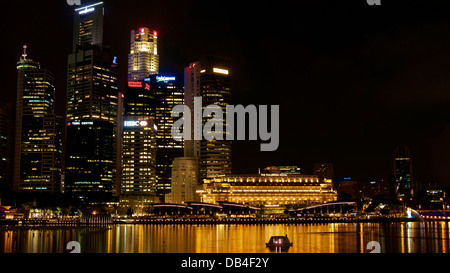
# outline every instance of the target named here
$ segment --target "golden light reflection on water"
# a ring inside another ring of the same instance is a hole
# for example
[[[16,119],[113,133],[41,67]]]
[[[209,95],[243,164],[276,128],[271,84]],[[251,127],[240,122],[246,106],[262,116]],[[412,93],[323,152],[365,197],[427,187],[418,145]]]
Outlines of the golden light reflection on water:
[[[270,237],[276,235],[287,235],[293,244],[289,249],[288,253],[358,253],[371,252],[367,248],[367,244],[371,241],[380,242],[381,252],[404,253],[433,252],[445,253],[449,252],[449,222],[410,222],[408,223],[389,223],[385,224],[363,223],[297,224],[285,225],[281,224],[265,225],[123,225],[111,226],[109,230],[82,229],[0,231],[0,252],[11,253],[60,253],[69,252],[66,248],[68,241],[78,241],[81,245],[81,252],[90,253],[267,253],[271,251],[264,246]]]
[[[440,222],[441,227],[440,228],[441,232],[442,230],[442,234],[441,236],[442,240],[441,240],[443,244],[442,248],[442,252],[444,253],[448,253],[448,246],[449,248],[448,239],[449,241],[448,234],[448,230],[445,223],[444,222]]]

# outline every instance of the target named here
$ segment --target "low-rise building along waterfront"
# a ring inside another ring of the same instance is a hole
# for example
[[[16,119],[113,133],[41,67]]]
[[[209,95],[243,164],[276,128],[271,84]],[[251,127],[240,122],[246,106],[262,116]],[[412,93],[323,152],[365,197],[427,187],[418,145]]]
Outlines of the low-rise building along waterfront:
[[[326,203],[336,201],[338,195],[333,189],[331,180],[320,180],[317,175],[278,174],[240,175],[228,175],[211,179],[205,179],[202,188],[196,191],[200,196],[201,202],[209,203],[228,202],[233,202],[252,205],[306,205]]]

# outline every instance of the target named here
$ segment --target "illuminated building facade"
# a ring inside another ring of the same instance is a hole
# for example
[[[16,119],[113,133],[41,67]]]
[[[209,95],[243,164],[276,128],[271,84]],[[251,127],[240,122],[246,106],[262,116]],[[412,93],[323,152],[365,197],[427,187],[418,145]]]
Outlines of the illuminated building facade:
[[[112,55],[109,47],[102,47],[103,33],[103,1],[95,4],[81,7],[76,9],[74,15],[73,51],[68,57],[67,111],[67,121],[94,120],[98,120],[107,121],[116,125],[117,121],[118,98],[117,67],[116,58]],[[92,27],[82,27],[82,22],[91,22]]]
[[[200,194],[201,202],[209,203],[226,202],[232,202],[251,205],[281,205],[302,204],[306,205],[317,204],[336,201],[337,195],[332,186],[332,182],[321,182],[317,175],[260,174],[262,175],[228,175],[209,180],[207,179],[203,185],[203,189],[196,191]]]
[[[103,2],[91,5],[82,7],[75,10],[74,29],[73,51],[68,57],[67,109],[67,121],[94,120],[98,120],[107,121],[117,125],[118,97],[117,70],[117,65],[109,47],[102,47],[103,31]],[[90,22],[91,27],[82,27],[86,22]]]
[[[16,112],[15,148],[14,155],[14,164],[13,187],[14,191],[43,192],[61,192],[62,132],[62,118],[54,115],[54,100],[55,96],[54,75],[49,71],[45,69],[41,69],[39,63],[27,59],[26,46],[24,46],[24,53],[17,66],[18,72],[18,78]]]
[[[128,56],[128,82],[132,82],[135,81],[140,82],[150,75],[159,74],[159,58],[157,44],[157,31],[151,30],[145,27],[141,27],[141,28],[131,31],[130,53]]]
[[[12,177],[13,145],[14,145],[13,134],[14,127],[13,105],[8,103],[9,104],[1,104],[0,107],[0,190],[12,190]]]
[[[73,34],[73,51],[76,51],[77,45],[97,45],[101,46],[103,42],[103,21],[104,11],[103,2],[99,2],[91,5],[83,6],[79,8],[75,9],[74,17]]]
[[[117,124],[118,107],[118,96],[117,67],[113,62],[113,57],[108,50],[95,46],[90,46],[78,47],[76,51],[68,56],[68,62],[67,111],[67,121],[96,120],[100,120],[109,122],[113,124]]]
[[[120,198],[120,205],[128,207],[133,207],[135,211],[144,206],[158,201],[156,194],[156,127],[153,122],[147,117],[137,117],[131,116],[129,117],[124,117],[123,126],[122,149],[122,178]]]
[[[137,81],[133,82],[129,82],[124,95],[123,106],[123,112],[125,116],[134,116],[136,117],[141,116],[150,117],[154,117],[155,111],[154,102],[155,98],[154,94],[150,91],[150,87],[149,83],[145,82],[140,82]]]
[[[67,134],[66,145],[66,153],[65,184],[64,182],[65,192],[72,196],[76,196],[84,200],[98,202],[110,199],[112,195],[114,178],[113,171],[115,162],[113,157],[114,153],[114,141],[113,134],[114,128],[113,124],[105,121],[74,121],[72,122],[67,122],[66,130]]]
[[[206,106],[213,104],[219,105],[222,109],[224,117],[226,114],[226,105],[231,104],[231,80],[230,73],[231,64],[229,60],[208,56],[203,56],[200,61],[191,63],[189,67],[185,68],[185,105],[191,109],[191,116],[194,117],[194,97],[202,97],[203,111]],[[210,141],[188,140],[185,143],[185,156],[190,157],[197,157],[199,160],[200,170],[200,179],[211,179],[223,175],[231,174],[232,167],[231,154],[232,142],[226,140],[214,140]],[[202,127],[206,121],[205,117],[202,124],[197,124]],[[192,130],[195,130],[192,117]],[[223,119],[224,129],[227,122]],[[202,128],[196,128],[201,132]],[[224,131],[224,139],[226,138]]]
[[[156,171],[156,141],[157,127],[154,122],[154,95],[150,91],[150,86],[148,82],[140,81],[128,82],[128,86],[124,95],[123,104],[122,142],[121,177],[120,202],[121,206],[132,207],[134,211],[139,211],[139,209],[149,203],[158,202],[156,195],[157,188]]]
[[[184,146],[182,142],[175,141],[172,136],[171,131],[172,126],[177,118],[171,116],[171,112],[174,106],[184,103],[184,82],[182,77],[174,76],[153,75],[145,79],[144,84],[150,84],[150,92],[154,98],[152,105],[155,113],[151,113],[158,128],[157,135],[157,157],[156,161],[157,165],[157,174],[158,194],[162,200],[166,194],[171,191],[172,168],[172,162],[177,157],[182,157],[184,153]]]
[[[163,200],[165,195],[170,192],[171,186],[171,171],[173,158],[183,156],[183,143],[175,141],[172,136],[171,131],[172,125],[176,118],[171,116],[172,108],[176,105],[184,103],[184,82],[182,77],[155,75],[151,75],[140,82],[136,81],[128,82],[128,85],[124,100],[124,117],[127,118],[135,117],[152,119],[157,128],[157,155],[156,160],[157,192],[160,199]]]
[[[117,162],[119,166],[117,172],[118,178],[116,182],[118,191],[117,194],[121,197],[123,170],[123,141],[124,133],[123,126],[124,122],[123,121],[126,117],[130,119],[151,119],[152,113],[154,113],[153,105],[154,97],[149,91],[149,84],[145,85],[141,82],[128,82],[128,86],[126,87],[125,92],[120,94],[119,99],[119,104],[120,112],[119,110],[118,137],[118,144],[120,157]]]
[[[149,203],[157,202],[159,200],[156,195],[157,191],[157,152],[157,134],[160,129],[155,117],[158,110],[156,106],[156,95],[150,87],[150,80],[149,76],[158,73],[159,69],[159,58],[157,48],[157,32],[149,30],[148,28],[143,27],[132,31],[131,32],[130,54],[128,56],[128,84],[123,101],[123,108],[122,149],[122,175],[120,199],[120,204],[123,206],[132,207],[136,209]]]
[[[173,162],[172,175],[172,179],[171,192],[166,195],[165,202],[168,203],[172,203],[181,204],[186,202],[199,201],[198,195],[196,193],[197,187],[199,186],[197,182],[198,180],[198,165],[196,157],[176,157]]]
[[[409,198],[413,196],[414,192],[413,181],[412,164],[412,160],[410,151],[408,147],[396,147],[394,154],[394,168],[395,188],[395,192],[398,198]]]
[[[67,108],[66,166],[65,185],[67,191],[81,198],[86,197],[96,201],[110,201],[98,199],[108,198],[119,191],[116,174],[120,154],[117,149],[118,135],[119,98],[116,59],[111,53],[110,48],[102,45],[103,29],[103,2],[78,8],[75,11],[73,52],[68,57]],[[91,142],[85,144],[80,138]],[[88,151],[83,149],[95,149]],[[88,192],[92,190],[92,195]]]

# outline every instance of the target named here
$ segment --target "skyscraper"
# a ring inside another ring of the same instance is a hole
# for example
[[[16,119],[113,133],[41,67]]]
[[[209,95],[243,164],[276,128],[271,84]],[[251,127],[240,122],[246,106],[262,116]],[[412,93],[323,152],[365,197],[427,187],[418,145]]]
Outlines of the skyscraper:
[[[67,106],[67,121],[66,158],[65,188],[67,192],[79,197],[85,197],[94,201],[108,201],[109,197],[117,193],[116,171],[118,154],[117,148],[118,122],[118,97],[117,66],[116,59],[111,53],[111,49],[102,44],[103,36],[103,2],[97,3],[75,9],[73,51],[68,57]]]
[[[88,201],[97,201],[95,202],[109,201],[112,196],[114,183],[114,176],[113,172],[115,167],[114,154],[114,125],[108,122],[92,120],[94,121],[71,121],[67,122],[66,160],[65,183],[65,192]]]
[[[166,192],[170,192],[172,159],[183,155],[183,144],[178,142],[174,141],[171,135],[171,128],[174,118],[170,116],[172,108],[177,104],[183,104],[184,100],[184,83],[181,77],[157,75],[159,71],[159,59],[157,43],[157,32],[146,27],[142,27],[131,31],[130,48],[130,53],[128,56],[128,86],[124,106],[124,119],[135,117],[142,119],[151,118],[154,122],[157,128],[157,137],[156,170],[158,190],[158,195],[162,201]]]
[[[90,120],[100,120],[112,123],[117,125],[118,97],[117,70],[117,63],[115,63],[115,58],[111,53],[110,48],[102,45],[103,35],[103,1],[95,4],[75,9],[73,51],[68,57],[68,75],[67,98],[67,121]]]
[[[131,207],[136,211],[139,207],[149,203],[158,201],[156,194],[157,189],[156,174],[156,134],[157,128],[154,123],[154,95],[150,91],[150,86],[148,82],[140,81],[130,81],[123,97],[122,147],[122,175],[120,199],[120,205],[127,207]]]
[[[13,134],[14,126],[13,105],[9,103],[5,104],[1,104],[0,107],[0,190],[12,190],[12,181],[13,143],[14,145]]]
[[[172,126],[176,118],[172,117],[171,112],[174,106],[180,104],[184,104],[184,82],[183,77],[177,76],[152,75],[146,79],[145,84],[150,84],[150,92],[154,98],[152,105],[154,112],[153,116],[155,123],[158,128],[157,133],[157,166],[156,170],[157,172],[158,194],[161,199],[171,190],[172,164],[173,160],[177,157],[182,157],[184,153],[183,148],[184,146],[182,142],[175,141],[172,136],[171,131]]]
[[[159,74],[159,59],[157,43],[157,31],[151,30],[145,27],[141,27],[141,28],[131,31],[130,52],[128,56],[128,81],[131,82],[135,81],[139,82],[143,80],[150,75]]]
[[[144,116],[149,118],[154,117],[155,113],[155,109],[154,104],[155,96],[150,90],[150,86],[148,82],[132,81],[134,82],[128,82],[128,86],[124,95],[123,104],[123,110],[125,116]]]
[[[144,206],[158,201],[156,194],[157,187],[156,182],[156,127],[149,117],[124,116],[122,144],[122,178],[120,200],[120,205],[128,207],[132,207],[135,212]]]
[[[157,147],[156,158],[156,179],[158,187],[157,193],[159,198],[163,200],[166,193],[170,192],[172,160],[176,157],[183,156],[183,144],[172,139],[171,130],[175,118],[171,116],[171,111],[174,106],[178,104],[183,104],[184,100],[184,83],[182,77],[155,75],[145,78],[142,82],[136,81],[128,82],[128,85],[124,100],[124,119],[139,120],[152,120],[156,126],[157,130],[156,149]]]
[[[198,62],[191,63],[189,67],[185,68],[185,104],[191,109],[192,115],[192,123],[194,120],[194,97],[202,97],[202,102],[203,110],[207,105],[215,104],[220,106],[225,116],[226,114],[226,105],[231,103],[231,81],[230,72],[231,62],[225,59],[208,56],[203,56]],[[196,140],[192,137],[192,141],[185,141],[185,157],[198,157],[200,167],[199,171],[201,180],[208,178],[210,179],[222,175],[231,174],[232,167],[231,156],[231,141],[223,140],[214,140],[210,141],[204,140]],[[206,119],[201,117],[199,118],[203,120],[202,124],[197,124],[197,126],[205,125]],[[192,130],[196,129],[193,122]],[[225,119],[222,124],[226,125]],[[197,128],[197,130],[202,130],[202,128]]]
[[[128,86],[124,95],[123,104],[123,127],[120,133],[122,140],[122,163],[121,200],[121,205],[134,207],[151,202],[157,201],[156,196],[157,187],[156,170],[156,133],[157,125],[153,129],[155,113],[155,96],[150,90],[150,85],[148,81],[144,82],[145,77],[158,73],[159,69],[159,60],[157,44],[157,32],[145,27],[142,27],[131,31],[130,42],[130,52],[128,56]],[[137,121],[147,124],[149,126],[131,126],[129,125]]]
[[[78,45],[95,45],[102,46],[103,42],[103,21],[104,11],[103,2],[99,2],[94,4],[85,6],[75,9],[74,17],[73,34],[73,52],[75,52]]]
[[[413,179],[412,164],[412,160],[410,151],[408,147],[396,147],[394,154],[394,168],[395,188],[395,192],[398,198],[409,198],[413,196],[414,192]]]
[[[158,73],[159,67],[159,58],[157,48],[157,32],[148,30],[150,29],[144,27],[131,31],[130,50],[128,57],[128,84],[123,101],[123,128],[121,133],[122,139],[122,176],[120,202],[122,206],[133,207],[135,210],[146,204],[158,201],[156,194],[157,190],[156,162],[157,134],[158,127],[155,121],[156,106],[155,105],[155,94],[150,89],[149,76]]]
[[[108,49],[93,45],[87,45],[85,46],[79,46],[76,51],[70,54],[68,58],[67,104],[67,121],[94,120],[100,120],[117,125],[118,99],[117,66],[112,63],[113,57]]]
[[[54,103],[55,95],[54,76],[50,71],[40,68],[40,64],[27,58],[26,47],[24,45],[24,53],[17,66],[18,72],[18,78],[16,112],[15,148],[14,163],[14,172],[13,187],[15,191],[44,192],[49,192],[53,193],[61,191],[61,172],[62,150],[62,118],[54,115]]]

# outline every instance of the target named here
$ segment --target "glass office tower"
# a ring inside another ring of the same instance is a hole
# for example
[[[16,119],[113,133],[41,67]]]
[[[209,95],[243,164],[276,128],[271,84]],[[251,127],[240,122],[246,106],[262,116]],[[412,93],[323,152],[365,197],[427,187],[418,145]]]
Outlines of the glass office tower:
[[[103,2],[99,2],[89,5],[83,6],[79,8],[75,9],[74,17],[73,34],[73,51],[77,51],[76,50],[77,45],[97,45],[102,46],[103,42],[103,23],[104,11]]]
[[[129,116],[124,118],[123,124],[122,151],[122,178],[120,200],[121,206],[133,208],[134,212],[144,212],[146,205],[157,202],[156,189],[157,189],[156,180],[156,127],[153,122],[147,117]]]
[[[119,105],[118,75],[116,58],[112,55],[110,47],[103,46],[103,17],[104,13],[103,2],[93,4],[75,9],[73,51],[68,57],[67,104],[67,112],[66,127],[67,133],[66,142],[65,191],[84,200],[95,202],[107,202],[112,200],[119,190],[117,180],[117,164],[120,154],[118,150],[118,125]]]
[[[26,46],[24,46],[24,52],[20,60],[17,65],[18,73],[17,99],[16,106],[16,120],[14,162],[13,189],[17,191],[40,192],[51,192],[49,193],[61,192],[62,133],[62,118],[54,114],[54,101],[55,97],[54,74],[45,69],[41,69],[40,64],[29,59],[27,59]]]
[[[219,105],[222,109],[224,117],[226,116],[226,105],[231,103],[231,75],[230,77],[231,62],[225,59],[209,56],[203,56],[200,61],[191,63],[189,67],[185,68],[185,104],[192,110],[192,123],[194,119],[194,97],[202,97],[202,101],[203,111],[206,106],[213,104]],[[223,140],[214,140],[210,141],[204,140],[199,141],[197,140],[185,141],[185,157],[197,157],[200,165],[199,171],[201,180],[208,178],[209,179],[228,174],[231,174],[232,167],[231,154],[231,150],[232,142],[226,140],[225,134]],[[224,129],[227,122],[223,119]],[[205,124],[205,117],[203,121],[201,125]],[[195,131],[193,123],[191,127]],[[197,128],[197,130],[202,130],[202,128]]]
[[[171,191],[172,167],[173,160],[177,157],[182,157],[184,153],[184,147],[183,142],[179,142],[174,140],[171,133],[171,129],[174,122],[177,118],[171,117],[171,112],[174,106],[184,103],[184,80],[182,76],[153,75],[145,79],[144,84],[149,84],[150,88],[150,92],[154,99],[152,106],[154,110],[153,116],[155,124],[158,128],[157,135],[157,157],[156,161],[157,167],[156,169],[157,173],[158,195],[162,200],[165,195]]]

